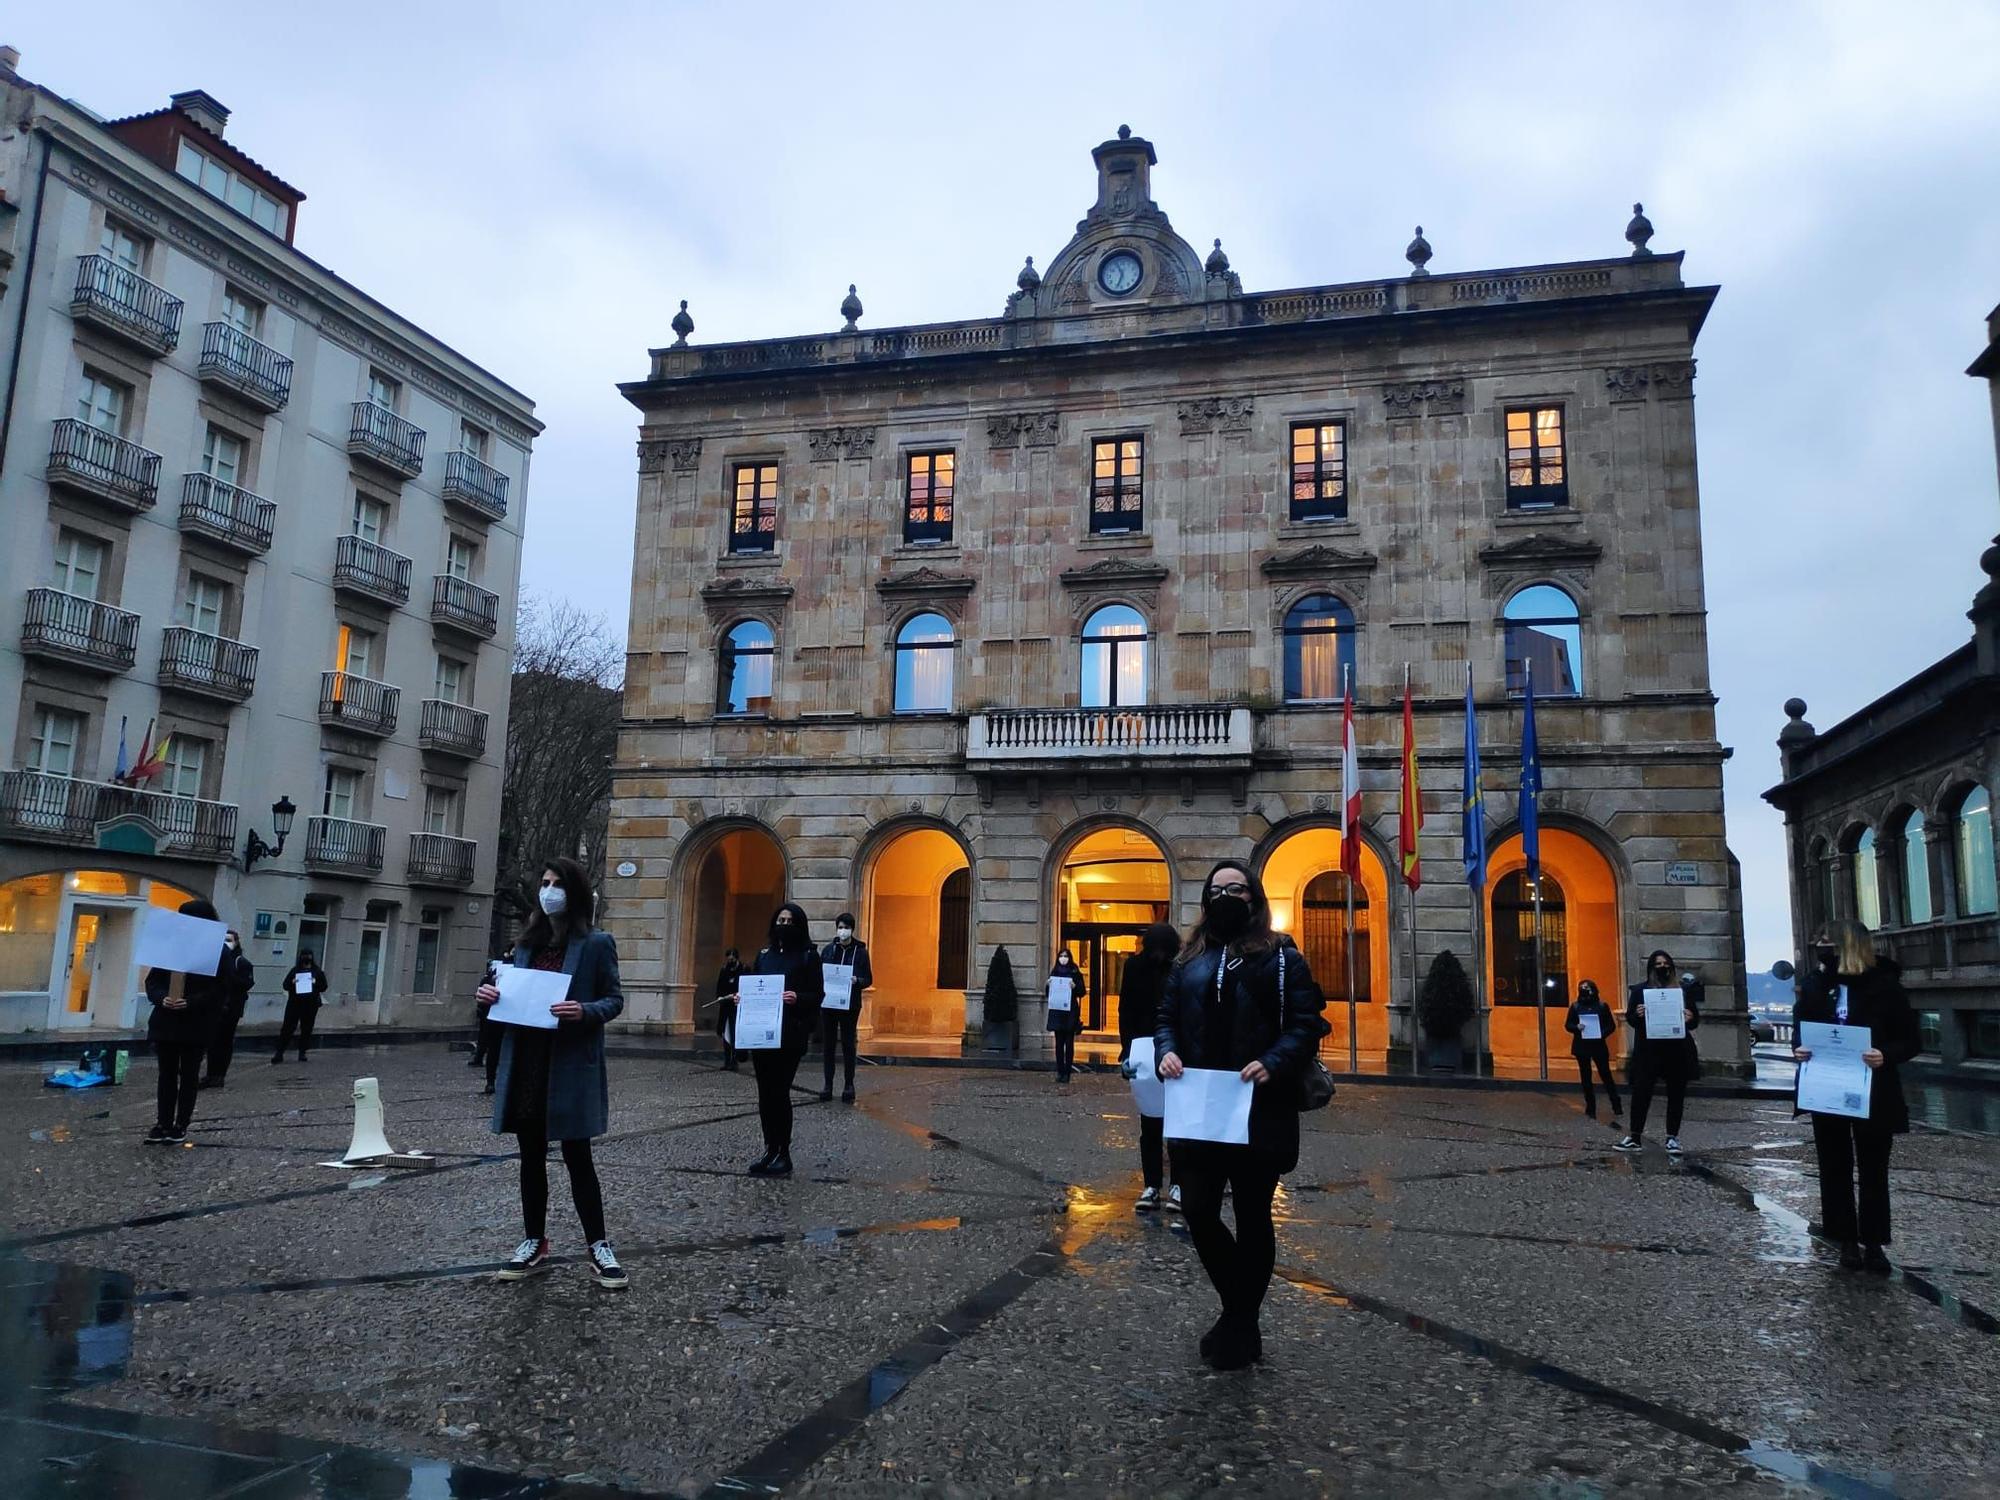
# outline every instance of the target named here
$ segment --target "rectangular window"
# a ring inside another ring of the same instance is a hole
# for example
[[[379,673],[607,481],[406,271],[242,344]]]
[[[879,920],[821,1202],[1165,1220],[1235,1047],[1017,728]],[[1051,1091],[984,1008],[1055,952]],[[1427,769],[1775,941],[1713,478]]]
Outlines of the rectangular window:
[[[359,804],[361,785],[360,773],[352,769],[328,765],[325,774],[322,814],[328,817],[343,820],[354,820]]]
[[[906,544],[943,544],[952,540],[955,478],[955,454],[950,451],[908,454],[906,458],[906,501],[904,540]]]
[[[377,369],[371,368],[368,377],[368,400],[392,412],[398,410],[401,387],[401,383]]]
[[[1143,530],[1143,437],[1135,436],[1093,440],[1090,528],[1091,534],[1119,534]]]
[[[1345,422],[1295,423],[1291,429],[1291,493],[1290,518],[1294,523],[1346,519],[1348,512],[1345,457]]]
[[[1921,1010],[1916,1013],[1920,1040],[1920,1052],[1936,1056],[1941,1052],[1942,1036],[1942,1013],[1934,1010]]]
[[[1559,406],[1508,409],[1505,414],[1507,441],[1507,501],[1509,509],[1544,509],[1568,506],[1563,409]]]
[[[130,403],[130,388],[87,366],[83,372],[76,415],[79,420],[96,429],[114,436],[122,436]]]
[[[75,773],[84,724],[82,716],[67,710],[42,707],[37,710],[26,769],[56,776],[71,776]]]
[[[228,585],[220,579],[198,573],[190,572],[183,598],[179,624],[210,635],[221,635],[228,595]]]
[[[466,664],[461,660],[440,655],[437,659],[434,683],[434,698],[447,703],[461,704],[466,701],[464,695],[468,672]]]
[[[739,553],[768,552],[774,551],[778,476],[778,466],[774,464],[739,464],[733,470],[733,502],[729,551]]]
[[[260,301],[244,295],[232,287],[225,290],[222,321],[234,330],[252,338],[259,337],[264,306]]]
[[[457,834],[459,797],[457,788],[426,786],[422,831],[433,834],[451,836]]]
[[[1973,1012],[1960,1011],[1966,1034],[1966,1051],[1969,1057],[1977,1059],[2000,1059],[2000,1010],[1982,1010]]]
[[[201,796],[208,745],[206,741],[177,734],[170,739],[164,761],[166,770],[158,788],[170,796],[197,798]]]
[[[352,534],[370,543],[382,544],[387,530],[389,509],[386,503],[357,492],[354,499],[352,518]]]
[[[148,241],[114,220],[107,219],[101,232],[100,252],[118,266],[135,274],[143,275]]]
[[[448,537],[446,563],[446,575],[458,580],[469,582],[473,580],[478,552],[477,544],[469,539],[453,533]]]
[[[202,461],[202,473],[233,486],[242,486],[244,482],[244,463],[245,445],[242,439],[211,424],[206,431]]]
[[[416,936],[412,992],[419,995],[437,994],[445,915],[444,908],[423,906],[420,911],[420,919]]]
[[[184,138],[179,142],[176,169],[177,174],[249,217],[260,226],[276,234],[283,235],[287,216],[285,205],[218,161],[196,148]]]
[[[460,450],[483,462],[487,457],[489,435],[484,429],[468,421],[460,421]]]
[[[107,547],[101,540],[63,527],[59,532],[55,552],[53,586],[63,592],[83,599],[98,600],[104,579]]]
[[[336,652],[335,669],[361,678],[373,678],[376,661],[377,635],[342,623],[339,629]]]

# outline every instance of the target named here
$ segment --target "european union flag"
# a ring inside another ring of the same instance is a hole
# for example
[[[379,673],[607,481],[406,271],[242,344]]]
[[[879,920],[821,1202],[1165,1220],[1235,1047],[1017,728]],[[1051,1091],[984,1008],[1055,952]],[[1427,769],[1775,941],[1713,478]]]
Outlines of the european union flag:
[[[1521,749],[1520,807],[1519,812],[1522,843],[1529,881],[1539,880],[1539,796],[1542,789],[1542,775],[1539,762],[1532,669],[1531,664],[1526,674]]]
[[[1466,882],[1474,889],[1484,889],[1487,861],[1486,821],[1481,778],[1478,735],[1471,669],[1468,664],[1465,709],[1465,727],[1462,846]]]

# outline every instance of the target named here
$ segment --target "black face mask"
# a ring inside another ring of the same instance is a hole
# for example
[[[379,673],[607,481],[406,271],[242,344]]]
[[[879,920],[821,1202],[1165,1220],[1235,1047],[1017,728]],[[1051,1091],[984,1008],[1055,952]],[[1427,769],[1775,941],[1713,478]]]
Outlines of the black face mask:
[[[1205,925],[1212,934],[1226,943],[1240,936],[1249,926],[1251,911],[1249,903],[1243,898],[1226,895],[1212,898],[1207,909]]]
[[[1815,959],[1818,966],[1823,972],[1830,973],[1838,972],[1839,956],[1837,949],[1829,946],[1815,949]]]

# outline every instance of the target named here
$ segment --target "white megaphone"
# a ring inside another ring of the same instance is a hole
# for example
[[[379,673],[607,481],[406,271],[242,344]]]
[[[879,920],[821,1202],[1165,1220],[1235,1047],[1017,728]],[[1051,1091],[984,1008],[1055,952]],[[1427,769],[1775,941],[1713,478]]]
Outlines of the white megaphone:
[[[354,1126],[350,1144],[342,1160],[349,1165],[369,1163],[397,1154],[386,1138],[384,1116],[377,1078],[369,1077],[355,1080],[353,1094],[355,1113]]]

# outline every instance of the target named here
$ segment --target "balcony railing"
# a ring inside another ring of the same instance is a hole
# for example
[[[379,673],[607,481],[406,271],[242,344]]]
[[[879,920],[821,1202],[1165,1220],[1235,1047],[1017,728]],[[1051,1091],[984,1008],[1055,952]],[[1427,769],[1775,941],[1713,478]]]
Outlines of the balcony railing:
[[[165,355],[177,346],[183,307],[181,300],[105,255],[97,254],[81,256],[71,306],[72,317],[108,330],[156,356]]]
[[[196,472],[184,476],[180,515],[182,530],[202,535],[253,556],[266,552],[272,544],[277,508],[274,502],[207,474]]]
[[[345,589],[382,602],[399,605],[408,601],[413,564],[410,559],[356,535],[337,537],[332,581],[336,589]]]
[[[46,475],[50,484],[84,493],[133,511],[147,511],[156,504],[161,456],[75,418],[57,420]]]
[[[227,638],[184,627],[172,627],[163,631],[159,678],[161,685],[237,704],[247,699],[253,691],[259,654],[257,649]]]
[[[314,816],[307,820],[305,862],[308,869],[328,874],[367,877],[381,874],[384,864],[387,827],[332,817]]]
[[[477,841],[426,832],[410,834],[406,877],[411,884],[452,887],[468,887],[474,882]]]
[[[371,461],[405,478],[414,478],[421,472],[426,433],[386,408],[369,401],[353,403],[348,444],[348,453]]]
[[[442,498],[448,503],[456,503],[489,520],[504,520],[507,509],[508,478],[470,453],[459,451],[447,455]]]
[[[1139,759],[1195,763],[1250,760],[1253,748],[1253,716],[1248,708],[1223,705],[1162,705],[1124,708],[996,710],[969,717],[966,758],[969,762],[1130,760]]]
[[[23,653],[106,672],[123,672],[135,663],[139,615],[51,588],[28,589],[21,641]]]
[[[381,682],[336,670],[321,673],[319,716],[321,723],[384,738],[393,734],[398,720],[400,689]]]
[[[218,862],[230,859],[236,846],[237,806],[29,770],[0,773],[0,830],[14,838],[90,848],[99,847],[99,826],[118,818],[137,818],[150,826],[157,855]]]
[[[197,367],[198,379],[226,388],[267,412],[276,412],[288,403],[294,361],[234,326],[220,321],[204,324],[202,352]]]
[[[485,753],[489,715],[472,708],[438,699],[425,699],[421,705],[419,741],[422,748],[475,760]]]
[[[498,596],[465,580],[448,575],[435,575],[430,617],[435,625],[457,629],[484,639],[491,639],[497,630]]]

